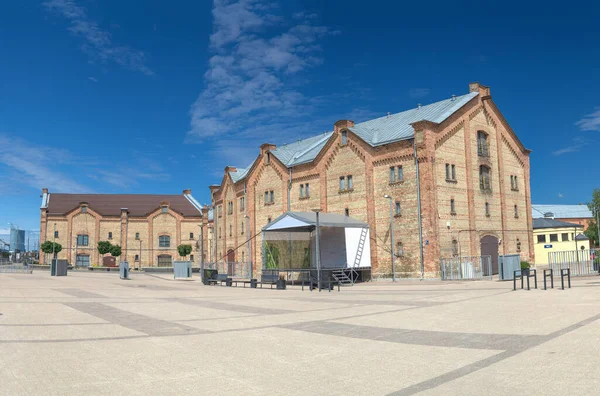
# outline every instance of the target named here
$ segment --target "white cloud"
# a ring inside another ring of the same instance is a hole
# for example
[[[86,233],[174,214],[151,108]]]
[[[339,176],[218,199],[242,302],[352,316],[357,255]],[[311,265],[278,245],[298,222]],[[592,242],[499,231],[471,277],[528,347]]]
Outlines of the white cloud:
[[[414,99],[423,98],[429,95],[431,91],[431,89],[427,88],[412,88],[414,89],[410,89],[409,94],[410,97]]]
[[[214,31],[210,38],[210,44],[213,54],[207,71],[204,76],[205,88],[191,107],[190,129],[187,134],[186,142],[201,142],[213,136],[232,140],[247,147],[244,141],[237,140],[249,129],[261,124],[259,136],[264,139],[278,127],[294,127],[303,116],[309,113],[311,106],[310,100],[297,89],[291,87],[294,75],[321,63],[319,40],[325,36],[334,32],[327,28],[313,24],[313,15],[295,14],[296,20],[289,26],[285,26],[285,21],[273,12],[278,8],[273,4],[265,5],[257,0],[243,0],[237,1],[215,0],[213,9]],[[280,129],[278,133],[288,133],[290,129]]]
[[[582,119],[575,123],[581,130],[586,131],[600,131],[600,107],[597,107],[594,112],[583,117]]]
[[[98,80],[95,78],[90,76],[89,78],[88,76],[88,80],[89,80],[95,83],[98,83]]]
[[[582,137],[579,137],[572,139],[571,144],[553,152],[552,154],[555,156],[559,156],[564,154],[578,152],[584,147],[586,143],[585,139],[581,138]]]
[[[149,76],[155,74],[146,64],[146,57],[143,52],[125,45],[118,45],[113,42],[111,34],[107,31],[100,28],[97,22],[89,18],[85,8],[76,4],[75,0],[51,0],[43,3],[46,8],[59,14],[70,21],[70,25],[69,30],[75,35],[83,38],[85,42],[82,48],[93,60],[103,62],[113,62],[128,69],[139,72]]]
[[[560,193],[558,193],[558,198],[560,199],[564,198],[564,194]]]

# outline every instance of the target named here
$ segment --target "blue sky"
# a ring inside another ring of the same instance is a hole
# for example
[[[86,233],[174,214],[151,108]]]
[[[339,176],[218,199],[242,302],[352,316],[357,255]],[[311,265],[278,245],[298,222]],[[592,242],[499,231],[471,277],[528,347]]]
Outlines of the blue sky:
[[[225,165],[245,166],[255,157],[262,142],[281,144],[330,130],[337,119],[348,118],[360,121],[468,92],[468,82],[478,81],[491,86],[492,96],[526,147],[531,149],[533,202],[541,203],[585,203],[600,180],[594,158],[600,138],[600,66],[598,6],[592,2],[553,6],[549,3],[503,2],[501,7],[492,3],[356,1],[195,1],[52,0],[46,1],[23,0],[0,5],[0,214],[0,230],[10,221],[26,229],[39,229],[40,189],[47,186],[51,192],[142,193],[176,193],[188,187],[201,202],[209,202],[208,184],[219,183]]]

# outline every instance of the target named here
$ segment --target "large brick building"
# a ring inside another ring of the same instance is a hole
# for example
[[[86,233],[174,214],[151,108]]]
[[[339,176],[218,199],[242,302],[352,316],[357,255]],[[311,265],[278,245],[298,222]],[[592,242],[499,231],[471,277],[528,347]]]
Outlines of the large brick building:
[[[314,208],[347,215],[368,223],[371,231],[371,257],[373,276],[388,276],[391,272],[390,245],[390,202],[384,195],[393,198],[394,245],[396,250],[396,271],[403,276],[438,276],[440,257],[493,255],[519,252],[526,260],[533,257],[529,154],[492,100],[489,87],[473,83],[468,94],[357,124],[348,119],[335,122],[333,131],[279,147],[265,142],[254,162],[247,168],[226,167],[221,184],[210,186],[215,213],[215,257],[233,261],[248,261],[246,239],[261,232],[261,228],[286,211],[309,211]],[[262,269],[261,243],[259,238],[251,247],[255,271]],[[422,226],[423,245],[419,244],[419,222]],[[418,192],[420,192],[421,220],[418,215]]]
[[[63,249],[57,256],[79,266],[102,265],[104,261],[97,249],[97,242],[105,240],[122,247],[121,261],[128,261],[132,268],[155,266],[172,266],[172,261],[181,259],[177,251],[178,244],[190,244],[194,248],[188,259],[199,265],[203,260],[212,262],[212,218],[208,207],[202,207],[192,196],[190,190],[184,190],[182,195],[106,194],[73,194],[49,193],[47,189],[43,189],[40,222],[40,243],[47,241],[54,241],[61,244]],[[47,263],[51,257],[41,254],[41,263]]]

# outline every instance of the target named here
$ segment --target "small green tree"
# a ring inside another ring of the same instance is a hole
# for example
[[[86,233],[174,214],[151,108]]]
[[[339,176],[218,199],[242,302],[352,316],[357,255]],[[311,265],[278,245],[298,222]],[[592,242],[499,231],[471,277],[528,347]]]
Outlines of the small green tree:
[[[177,247],[177,248],[179,255],[184,258],[189,255],[192,251],[192,246],[189,244],[182,244]]]
[[[50,254],[54,253],[54,257],[52,258],[56,259],[57,258],[57,254],[62,250],[62,245],[58,243],[50,241],[46,241],[40,246],[41,250],[45,253]]]
[[[590,222],[588,227],[585,232],[585,234],[596,246],[600,246],[600,241],[598,233],[598,225],[596,221],[598,214],[600,214],[600,189],[595,188],[592,193],[592,198],[591,202],[588,202],[587,205],[591,212],[594,217],[594,220]]]
[[[109,253],[114,257],[117,257],[121,256],[122,252],[121,247],[118,245],[111,245]]]
[[[111,252],[112,245],[110,242],[106,241],[99,241],[97,245],[97,249],[98,251],[102,256]]]

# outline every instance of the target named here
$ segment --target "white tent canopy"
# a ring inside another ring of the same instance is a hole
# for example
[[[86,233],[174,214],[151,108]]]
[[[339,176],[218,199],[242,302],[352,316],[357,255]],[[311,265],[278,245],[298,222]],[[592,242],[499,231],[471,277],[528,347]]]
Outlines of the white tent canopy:
[[[325,269],[358,268],[370,268],[370,237],[368,224],[354,218],[332,213],[319,213],[320,246],[321,254],[321,267]],[[287,249],[284,245],[277,249],[277,255],[285,256],[287,251],[287,257],[280,260],[282,264],[291,267],[299,267],[298,251],[291,252],[296,249],[309,249],[311,258],[307,256],[303,269],[308,264],[311,268],[315,268],[316,258],[316,212],[286,212],[263,228],[263,241],[267,242],[267,249],[283,242],[288,242]],[[296,244],[292,246],[291,241],[302,241],[306,241],[306,245]]]

